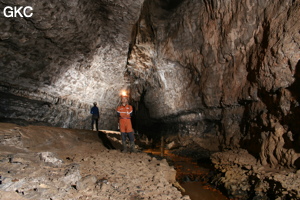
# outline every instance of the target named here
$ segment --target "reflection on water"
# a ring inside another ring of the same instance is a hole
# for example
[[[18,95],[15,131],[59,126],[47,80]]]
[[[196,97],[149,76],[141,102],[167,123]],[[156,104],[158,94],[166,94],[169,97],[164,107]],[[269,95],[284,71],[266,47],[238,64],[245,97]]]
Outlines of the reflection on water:
[[[194,182],[187,182],[181,183],[181,185],[186,191],[182,194],[185,195],[189,195],[191,199],[192,200],[228,200],[222,193],[217,190],[211,188],[203,185],[201,182],[196,181]]]
[[[176,178],[180,184],[185,190],[183,195],[189,195],[192,200],[228,200],[228,198],[224,196],[221,192],[215,189],[208,184],[203,177],[207,177],[210,170],[209,168],[199,166],[196,162],[192,162],[191,158],[182,157],[174,154],[167,150],[165,150],[164,154],[170,165],[173,165],[177,172]],[[160,156],[160,151],[157,149],[148,149],[143,152],[149,153],[156,156]]]

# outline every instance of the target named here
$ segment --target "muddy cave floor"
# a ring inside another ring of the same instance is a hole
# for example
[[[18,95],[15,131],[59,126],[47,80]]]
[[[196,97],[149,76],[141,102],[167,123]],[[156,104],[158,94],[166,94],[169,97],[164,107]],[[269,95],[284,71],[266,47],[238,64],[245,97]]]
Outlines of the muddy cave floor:
[[[154,155],[158,152],[151,152],[151,157],[149,152],[129,153],[120,153],[121,145],[118,140],[118,132],[110,131],[105,131],[105,136],[89,130],[78,130],[53,127],[28,125],[22,126],[11,123],[0,123],[0,199],[12,200],[19,199],[103,199],[173,199],[192,199],[186,193],[182,193],[179,188],[174,167],[169,165],[166,159],[160,159]],[[186,187],[192,188],[196,186],[187,184]],[[107,149],[113,146],[116,149]]]

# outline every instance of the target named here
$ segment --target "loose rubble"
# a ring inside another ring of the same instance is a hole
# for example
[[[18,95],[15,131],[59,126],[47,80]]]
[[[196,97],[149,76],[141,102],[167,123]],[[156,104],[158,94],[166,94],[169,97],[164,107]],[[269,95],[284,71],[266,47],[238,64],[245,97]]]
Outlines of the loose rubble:
[[[171,184],[176,184],[175,176],[176,172],[173,168],[169,166],[166,160],[158,160],[149,156],[145,153],[122,153],[118,150],[110,150],[105,148],[98,137],[96,132],[80,130],[74,130],[50,127],[36,126],[19,127],[13,124],[1,123],[0,134],[1,151],[0,158],[0,173],[1,177],[0,188],[0,199],[37,199],[42,200],[57,199],[61,200],[68,199],[113,199],[117,200],[122,199],[134,200],[141,199],[158,199],[171,200],[180,199],[189,200],[189,196],[183,196],[179,190]],[[18,145],[11,145],[16,144],[15,140],[18,140]]]

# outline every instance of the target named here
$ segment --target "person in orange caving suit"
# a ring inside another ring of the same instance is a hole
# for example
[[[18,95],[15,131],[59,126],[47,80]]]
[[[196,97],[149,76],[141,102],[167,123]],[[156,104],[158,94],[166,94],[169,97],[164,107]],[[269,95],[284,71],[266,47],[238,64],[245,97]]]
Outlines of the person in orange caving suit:
[[[119,125],[122,139],[123,151],[121,152],[127,152],[127,147],[126,140],[128,136],[130,142],[130,146],[131,152],[136,152],[134,140],[135,140],[134,136],[134,132],[132,127],[131,118],[133,113],[133,109],[131,105],[128,104],[128,95],[126,94],[122,94],[121,97],[121,105],[117,107],[117,112],[119,119]]]

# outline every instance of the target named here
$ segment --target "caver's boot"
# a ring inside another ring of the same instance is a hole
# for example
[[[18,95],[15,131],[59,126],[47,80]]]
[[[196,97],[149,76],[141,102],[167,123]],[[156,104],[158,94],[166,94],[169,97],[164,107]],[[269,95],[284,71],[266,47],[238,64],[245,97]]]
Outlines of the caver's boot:
[[[122,141],[123,147],[122,153],[123,151],[123,153],[127,153],[127,146],[126,141]]]
[[[134,141],[130,141],[131,152],[136,153],[138,151],[135,149],[135,145]]]

